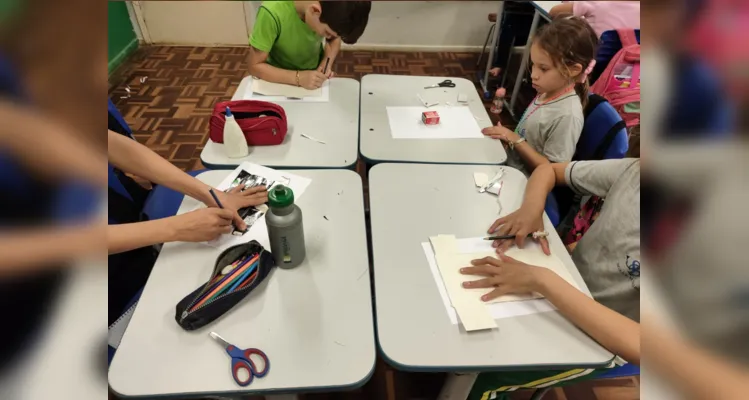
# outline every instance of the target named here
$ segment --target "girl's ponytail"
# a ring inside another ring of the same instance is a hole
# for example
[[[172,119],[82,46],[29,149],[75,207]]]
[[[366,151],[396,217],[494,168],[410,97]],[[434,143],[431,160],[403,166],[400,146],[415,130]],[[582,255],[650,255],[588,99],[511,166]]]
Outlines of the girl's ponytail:
[[[583,109],[587,107],[588,102],[588,98],[590,86],[587,77],[584,81],[576,83],[574,87],[576,92],[580,99]]]
[[[583,109],[587,106],[588,102],[588,97],[590,86],[588,77],[593,70],[596,64],[596,60],[592,59],[588,64],[584,71],[580,75],[578,80],[575,84],[575,90],[577,94],[580,98]]]

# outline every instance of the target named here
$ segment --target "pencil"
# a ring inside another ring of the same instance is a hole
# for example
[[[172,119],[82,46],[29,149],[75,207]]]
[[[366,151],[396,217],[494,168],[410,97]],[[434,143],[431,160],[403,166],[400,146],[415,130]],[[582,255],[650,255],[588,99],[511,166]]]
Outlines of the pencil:
[[[329,64],[330,58],[328,58],[330,57],[326,58],[326,63],[323,70],[323,74],[326,74],[327,69]]]
[[[209,188],[209,192],[213,198],[217,205],[220,209],[224,209],[224,208],[222,204],[219,200],[214,191],[212,187],[210,190]]]
[[[512,239],[516,238],[516,235],[499,235],[495,236],[492,236],[484,237],[484,240],[503,240]],[[539,234],[535,232],[527,235],[527,237],[532,238]],[[544,236],[546,235],[541,235]]]

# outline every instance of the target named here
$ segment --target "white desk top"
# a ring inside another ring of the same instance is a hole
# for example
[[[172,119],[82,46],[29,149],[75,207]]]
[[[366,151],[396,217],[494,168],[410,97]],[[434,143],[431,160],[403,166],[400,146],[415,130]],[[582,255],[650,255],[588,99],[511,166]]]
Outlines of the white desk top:
[[[330,102],[279,102],[286,112],[288,123],[287,136],[281,145],[251,147],[249,156],[242,158],[227,158],[224,152],[223,144],[214,143],[209,139],[201,153],[201,162],[209,168],[234,168],[245,161],[276,168],[349,168],[355,164],[358,157],[359,104],[359,81],[347,78],[333,78],[330,82]],[[252,79],[249,75],[243,79],[231,100],[239,100]],[[322,144],[300,136],[306,134],[327,143]]]
[[[446,100],[457,106],[457,94],[467,94],[469,101],[469,106],[478,123],[481,128],[491,126],[491,121],[473,83],[463,78],[386,75],[364,75],[361,82],[361,121],[360,125],[361,145],[361,155],[371,162],[406,162],[478,164],[497,164],[506,162],[506,153],[500,142],[488,138],[466,139],[392,139],[386,106],[421,106],[416,94],[429,93],[429,100],[440,101],[443,105]],[[424,87],[438,83],[449,78],[456,84],[456,88],[440,88],[424,89]]]
[[[562,4],[562,1],[532,1],[532,3],[540,12],[541,10],[542,15],[549,16],[549,13],[552,8],[557,5]]]
[[[435,165],[413,164],[380,164],[370,170],[369,181],[378,337],[380,347],[387,360],[399,368],[410,370],[458,371],[463,370],[505,370],[535,368],[602,366],[614,359],[612,355],[555,311],[497,320],[498,329],[467,333],[450,321],[420,244],[436,234],[454,234],[459,238],[482,236],[497,216],[496,196],[478,193],[473,182],[473,172],[484,172],[491,176],[498,170],[496,166]],[[502,192],[502,205],[508,212],[520,207],[527,180],[518,170],[503,166],[506,170]],[[572,276],[589,296],[588,290],[548,218],[544,218],[552,250],[568,268]]]
[[[203,244],[169,243],[162,250],[109,370],[109,383],[112,390],[123,396],[201,396],[296,392],[353,388],[363,385],[373,372],[375,359],[374,334],[361,178],[350,170],[299,170],[292,173],[311,178],[312,182],[298,202],[303,212],[307,255],[305,262],[295,269],[287,270],[276,268],[257,289],[225,315],[202,329],[191,332],[184,331],[175,321],[175,305],[208,278],[219,250]],[[231,359],[217,343],[207,335],[214,330],[231,343],[241,348],[256,347],[266,352],[271,364],[270,372],[243,389],[235,383],[230,372]],[[197,176],[205,182],[216,186],[230,171],[210,171]],[[196,200],[186,198],[179,212],[196,207]]]

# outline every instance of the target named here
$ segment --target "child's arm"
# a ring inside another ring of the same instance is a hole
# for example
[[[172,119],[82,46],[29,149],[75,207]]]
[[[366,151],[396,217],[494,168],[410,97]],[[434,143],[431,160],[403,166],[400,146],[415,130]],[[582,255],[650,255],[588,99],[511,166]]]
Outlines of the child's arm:
[[[317,71],[322,73],[328,78],[332,77],[333,71],[333,65],[338,53],[340,52],[341,44],[341,38],[336,38],[326,42],[324,53],[324,56],[319,65]]]
[[[517,143],[517,142],[521,137],[514,132],[502,126],[494,126],[492,127],[488,127],[482,130],[483,134],[492,138],[501,140],[505,143],[514,145],[514,151],[516,151],[531,172],[541,165],[550,164],[549,160],[543,155],[539,153],[531,146],[527,142]]]
[[[484,302],[503,295],[511,294],[540,293],[557,308],[559,312],[579,328],[610,351],[620,356],[629,362],[640,365],[640,327],[638,323],[602,305],[584,294],[549,269],[526,264],[501,254],[499,259],[488,257],[472,261],[472,265],[461,269],[461,274],[485,276],[483,279],[464,282],[463,286],[469,288],[496,288],[491,292],[481,297]]]

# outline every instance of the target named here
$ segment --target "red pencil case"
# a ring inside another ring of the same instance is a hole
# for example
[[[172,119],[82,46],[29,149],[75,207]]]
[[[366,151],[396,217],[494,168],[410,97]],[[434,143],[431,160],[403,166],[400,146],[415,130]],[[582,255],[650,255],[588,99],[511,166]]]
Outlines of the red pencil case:
[[[279,145],[284,141],[287,131],[287,121],[285,112],[282,107],[276,104],[267,102],[250,100],[218,102],[214,107],[210,122],[210,139],[216,143],[223,143],[223,133],[227,106],[229,107],[244,135],[249,146],[258,146]]]

